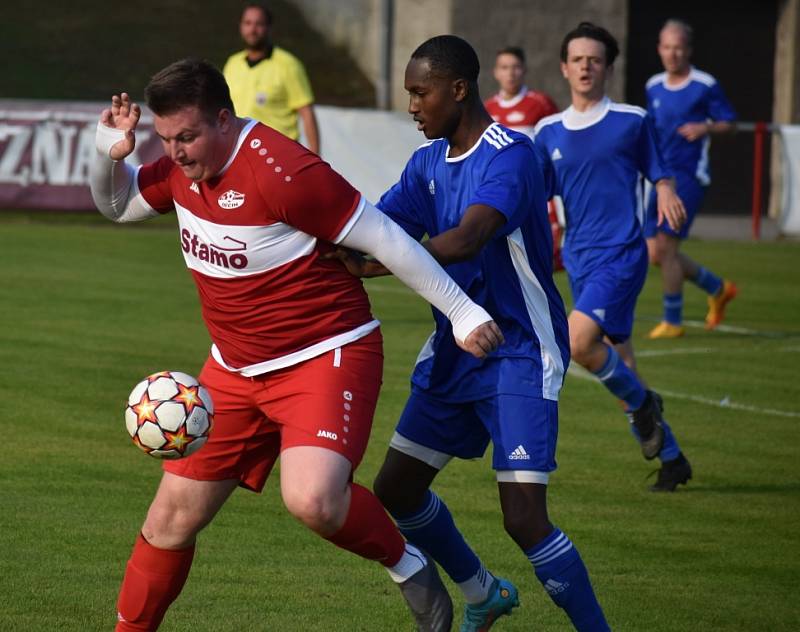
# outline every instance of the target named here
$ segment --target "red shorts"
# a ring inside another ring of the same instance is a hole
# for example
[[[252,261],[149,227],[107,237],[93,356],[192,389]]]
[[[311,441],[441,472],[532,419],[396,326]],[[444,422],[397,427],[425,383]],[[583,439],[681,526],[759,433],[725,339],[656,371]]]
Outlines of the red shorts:
[[[383,358],[381,332],[378,328],[363,338],[299,364],[251,378],[228,371],[209,356],[198,380],[208,389],[214,404],[214,421],[208,442],[198,452],[184,459],[163,462],[164,470],[183,477],[205,481],[239,479],[242,487],[260,492],[281,450],[295,446],[317,446],[327,448],[345,456],[355,469],[362,459],[369,437],[382,378]]]

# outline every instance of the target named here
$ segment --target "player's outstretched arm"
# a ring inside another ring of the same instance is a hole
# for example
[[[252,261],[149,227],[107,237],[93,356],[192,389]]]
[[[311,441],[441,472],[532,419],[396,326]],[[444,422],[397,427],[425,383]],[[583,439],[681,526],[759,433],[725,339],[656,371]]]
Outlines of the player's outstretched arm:
[[[135,131],[141,116],[141,108],[131,101],[127,93],[112,96],[111,107],[104,110],[101,114],[96,133],[96,154],[90,168],[90,186],[95,205],[103,215],[117,222],[137,221],[157,216],[157,212],[150,208],[139,194],[136,185],[136,170],[123,160],[132,153],[135,147]]]
[[[660,226],[665,219],[672,230],[677,232],[683,225],[687,218],[686,211],[682,201],[675,191],[674,180],[665,178],[656,182],[658,223]]]
[[[342,246],[371,254],[404,283],[441,311],[451,321],[456,342],[461,348],[479,358],[483,358],[497,348],[503,341],[502,333],[487,312],[471,300],[422,246],[408,235],[401,227],[365,200],[363,210],[347,234],[341,237],[338,242]]]

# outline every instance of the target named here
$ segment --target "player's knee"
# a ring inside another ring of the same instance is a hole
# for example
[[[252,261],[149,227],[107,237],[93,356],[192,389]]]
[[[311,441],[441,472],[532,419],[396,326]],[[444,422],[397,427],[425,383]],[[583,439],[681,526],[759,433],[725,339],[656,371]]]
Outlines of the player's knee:
[[[393,515],[406,513],[415,509],[414,500],[408,490],[401,486],[381,469],[374,482],[373,491],[388,512]]]
[[[648,253],[649,263],[654,266],[661,267],[662,259],[660,251],[656,247],[648,249]]]
[[[344,498],[338,499],[329,494],[318,492],[297,493],[284,491],[283,496],[284,503],[289,513],[310,529],[324,536],[331,535],[340,529],[344,521],[346,514],[343,507]]]
[[[570,336],[570,350],[571,358],[580,365],[585,367],[590,362],[591,356],[591,341],[578,336],[574,337]]]
[[[526,510],[509,511],[504,513],[504,527],[507,533],[523,550],[527,550],[535,543],[541,540],[549,534],[552,530],[552,526],[546,516],[536,511],[531,507]]]
[[[207,517],[189,508],[173,506],[166,506],[154,505],[150,509],[142,529],[142,534],[149,543],[157,548],[176,550],[190,546],[194,541],[197,534],[209,521]]]

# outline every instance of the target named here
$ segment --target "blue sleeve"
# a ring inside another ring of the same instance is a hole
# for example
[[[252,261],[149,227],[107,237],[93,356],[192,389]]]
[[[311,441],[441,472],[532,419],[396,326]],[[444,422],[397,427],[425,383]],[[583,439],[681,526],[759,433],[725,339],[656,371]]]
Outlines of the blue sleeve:
[[[534,141],[534,153],[540,168],[543,177],[545,198],[548,200],[559,194],[556,185],[556,178],[554,168],[543,139],[537,134]]]
[[[645,91],[646,99],[646,110],[650,116],[655,116],[655,109],[653,106],[653,91],[647,87]]]
[[[645,115],[642,119],[638,141],[637,154],[638,170],[652,183],[662,179],[671,177],[671,174],[666,170],[664,161],[657,143],[653,120],[650,115]]]
[[[539,162],[534,153],[531,141],[514,143],[498,153],[488,164],[481,181],[466,206],[481,204],[494,208],[506,217],[506,225],[497,232],[495,236],[505,236],[517,229],[526,218],[532,207],[534,197],[538,196],[544,199],[544,185]]]
[[[423,180],[417,172],[417,155],[415,154],[409,161],[404,169],[399,181],[383,194],[376,206],[385,214],[398,224],[413,238],[418,241],[428,232],[423,220],[425,200],[420,191],[428,192]]]
[[[725,95],[719,83],[715,82],[709,89],[709,101],[708,116],[713,121],[722,121],[724,122],[736,120],[737,116],[735,111]]]

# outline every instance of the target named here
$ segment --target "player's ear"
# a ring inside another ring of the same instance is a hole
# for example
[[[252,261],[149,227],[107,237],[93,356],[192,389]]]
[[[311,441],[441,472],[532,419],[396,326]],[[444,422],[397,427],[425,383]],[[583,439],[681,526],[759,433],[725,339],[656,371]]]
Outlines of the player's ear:
[[[461,102],[465,100],[469,93],[469,84],[464,78],[460,78],[453,81],[452,86],[452,93],[454,98],[457,102]]]
[[[217,125],[221,131],[226,132],[230,129],[235,116],[229,109],[225,108],[220,109],[217,115]]]
[[[563,78],[566,79],[568,78],[567,68],[567,64],[564,62],[560,62],[560,68],[562,75]]]

